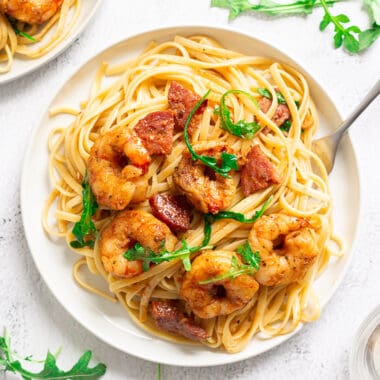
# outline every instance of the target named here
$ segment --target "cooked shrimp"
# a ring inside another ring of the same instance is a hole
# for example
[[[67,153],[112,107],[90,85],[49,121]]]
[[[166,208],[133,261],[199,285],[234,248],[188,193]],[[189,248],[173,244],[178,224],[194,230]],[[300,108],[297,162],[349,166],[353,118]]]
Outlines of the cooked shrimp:
[[[214,214],[221,210],[225,209],[230,205],[236,190],[236,188],[232,178],[226,178],[215,172],[198,160],[193,161],[189,153],[185,153],[180,162],[173,175],[174,182],[179,190],[183,193],[196,209],[204,213],[210,212]],[[226,150],[225,144],[218,144],[213,147],[205,149],[195,149],[197,154],[214,157],[219,160],[221,153]]]
[[[170,251],[174,249],[177,239],[171,232],[167,225],[157,219],[152,215],[142,210],[127,210],[118,214],[106,228],[102,231],[100,243],[100,251],[103,264],[106,271],[120,277],[131,277],[142,273],[142,261],[129,261],[124,257],[124,253],[133,245],[137,242],[157,253],[162,247],[163,242],[166,249]]]
[[[98,137],[91,150],[88,165],[89,182],[93,192],[99,204],[107,208],[115,210],[122,210],[132,201],[136,202],[145,199],[145,195],[148,184],[148,180],[143,175],[146,171],[151,159],[149,154],[143,145],[139,137],[132,132],[125,129],[118,128]]]
[[[288,284],[302,279],[307,271],[315,261],[317,254],[314,231],[311,226],[308,220],[283,214],[273,214],[268,216],[262,216],[254,225],[249,235],[249,241],[252,251],[260,251],[261,261],[260,268],[255,277],[260,284],[270,286]]]
[[[227,315],[243,307],[252,299],[259,287],[258,283],[251,275],[243,274],[233,279],[226,279],[208,284],[200,285],[199,282],[205,280],[227,273],[231,268],[232,257],[235,256],[240,264],[240,258],[235,253],[228,251],[205,251],[194,259],[191,270],[185,274],[181,287],[180,293],[195,314],[202,318],[212,318],[221,315]]]
[[[0,11],[20,21],[25,22],[31,24],[39,24],[44,22],[51,18],[60,8],[64,0],[0,0]]]

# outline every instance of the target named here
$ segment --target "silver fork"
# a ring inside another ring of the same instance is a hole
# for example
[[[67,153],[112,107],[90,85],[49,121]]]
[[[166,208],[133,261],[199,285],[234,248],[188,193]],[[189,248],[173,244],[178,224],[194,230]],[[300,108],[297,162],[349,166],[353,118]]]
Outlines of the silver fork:
[[[359,105],[355,109],[347,119],[340,125],[336,131],[329,135],[318,139],[312,142],[312,151],[318,155],[321,159],[325,166],[328,173],[332,171],[334,164],[335,158],[339,144],[344,134],[347,130],[354,122],[358,117],[369,105],[380,93],[380,80],[378,80]]]

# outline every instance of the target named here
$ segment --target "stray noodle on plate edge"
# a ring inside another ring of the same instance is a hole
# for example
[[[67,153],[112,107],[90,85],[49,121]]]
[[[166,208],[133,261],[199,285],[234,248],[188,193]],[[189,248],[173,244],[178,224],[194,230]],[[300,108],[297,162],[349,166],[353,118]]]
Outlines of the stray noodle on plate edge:
[[[319,301],[312,289],[313,283],[325,268],[332,255],[343,255],[342,241],[334,235],[331,217],[332,203],[326,171],[321,161],[311,150],[311,143],[318,127],[318,116],[305,79],[298,71],[291,67],[264,57],[243,55],[223,48],[214,40],[205,36],[182,37],[177,35],[173,40],[158,44],[151,42],[140,56],[112,67],[105,63],[99,69],[87,100],[81,103],[79,110],[64,107],[51,110],[51,116],[64,113],[73,116],[73,122],[68,125],[54,128],[49,135],[49,172],[53,189],[43,210],[43,227],[49,235],[65,238],[69,248],[81,256],[73,268],[74,278],[82,287],[98,295],[122,304],[136,323],[152,333],[173,341],[190,341],[157,328],[149,313],[149,304],[152,299],[169,300],[183,299],[180,294],[184,273],[183,262],[179,259],[152,266],[145,272],[126,278],[107,273],[103,264],[98,235],[94,248],[73,249],[69,243],[75,239],[72,233],[73,224],[80,220],[82,209],[82,182],[85,176],[92,146],[98,137],[118,128],[132,131],[139,121],[150,113],[168,109],[168,91],[172,82],[176,81],[201,96],[210,90],[206,106],[195,131],[191,136],[191,145],[201,146],[223,142],[245,158],[253,145],[258,145],[279,174],[281,181],[245,197],[240,186],[240,171],[230,172],[236,190],[228,209],[250,217],[272,196],[264,215],[285,214],[309,224],[314,239],[316,258],[303,277],[289,283],[270,286],[261,285],[252,298],[242,306],[228,314],[205,319],[193,314],[194,322],[206,331],[208,338],[201,340],[203,344],[215,348],[219,347],[231,353],[241,351],[257,333],[269,337],[291,332],[302,322],[314,321],[320,315]],[[148,199],[156,193],[176,192],[173,175],[187,149],[181,132],[175,132],[171,154],[153,156],[145,177],[147,185],[145,200],[129,204],[127,209],[150,211]],[[233,135],[220,128],[220,118],[214,111],[226,90],[237,89],[247,91],[260,102],[261,97],[256,88],[266,88],[272,95],[272,104],[265,113],[244,94],[229,94],[226,102],[233,120],[257,121],[262,129],[251,139],[244,139]],[[222,219],[213,223],[210,244],[219,252],[228,252],[229,257],[248,239],[252,226],[230,219]],[[190,247],[201,245],[204,235],[202,217],[195,211],[190,229],[179,236],[176,248],[180,247],[180,238],[184,238]],[[276,91],[282,94],[290,111],[291,128],[285,133],[273,120],[278,105]],[[92,274],[101,276],[107,281],[113,297],[93,287],[81,278],[80,270],[85,265]],[[105,231],[117,213],[100,207],[93,218],[98,231]],[[103,81],[107,76],[115,80],[105,87]],[[192,253],[191,260],[202,256],[202,252]],[[52,209],[54,225],[49,222]]]
[[[63,0],[62,4],[57,12],[49,19],[40,24],[35,23],[31,24],[11,18],[4,14],[0,6],[0,75],[9,72],[12,68],[15,57],[30,59],[40,58],[48,53],[64,40],[72,31],[79,17],[81,9],[81,0]],[[20,2],[19,7],[27,7],[30,0],[27,0],[25,5]],[[20,1],[14,0],[10,0],[17,3]],[[28,17],[34,17],[33,13]]]

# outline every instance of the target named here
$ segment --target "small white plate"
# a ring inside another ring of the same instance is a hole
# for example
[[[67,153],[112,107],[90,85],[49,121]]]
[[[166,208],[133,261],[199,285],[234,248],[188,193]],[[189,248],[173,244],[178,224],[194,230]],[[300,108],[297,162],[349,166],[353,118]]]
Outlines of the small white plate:
[[[17,54],[14,58],[13,66],[9,72],[4,74],[0,74],[0,85],[19,78],[36,70],[56,57],[71,45],[84,29],[94,15],[102,0],[83,0],[80,15],[70,34],[59,44],[55,48],[45,55],[36,59],[20,58]]]
[[[255,356],[287,340],[292,334],[264,340],[255,337],[241,353],[228,354],[220,350],[213,350],[201,345],[175,344],[153,336],[137,327],[125,312],[121,305],[111,303],[85,291],[77,286],[72,279],[72,263],[79,258],[68,250],[64,241],[53,241],[46,236],[41,225],[41,216],[43,205],[51,189],[48,177],[48,158],[47,139],[50,129],[58,124],[65,125],[66,117],[50,120],[47,110],[39,126],[35,130],[25,157],[21,186],[21,206],[25,231],[29,246],[37,267],[48,286],[59,301],[74,318],[99,338],[122,351],[141,358],[165,364],[183,366],[210,366],[235,362]],[[246,54],[268,56],[290,64],[302,71],[307,77],[312,96],[318,108],[322,126],[320,134],[330,131],[340,123],[341,118],[332,101],[318,83],[301,67],[292,59],[269,44],[235,31],[216,28],[191,26],[161,29],[147,32],[127,39],[105,50],[84,64],[66,83],[58,93],[48,108],[60,105],[78,106],[79,102],[87,97],[91,83],[101,62],[119,63],[139,54],[151,40],[160,41],[171,39],[177,34],[183,35],[206,34],[219,41],[226,47]],[[334,220],[335,230],[343,239],[348,250],[345,256],[330,263],[324,273],[316,282],[314,287],[323,306],[330,299],[342,279],[352,254],[352,248],[359,216],[359,176],[354,152],[349,138],[345,137],[341,144],[336,161],[334,170],[329,179],[335,204],[334,211]]]

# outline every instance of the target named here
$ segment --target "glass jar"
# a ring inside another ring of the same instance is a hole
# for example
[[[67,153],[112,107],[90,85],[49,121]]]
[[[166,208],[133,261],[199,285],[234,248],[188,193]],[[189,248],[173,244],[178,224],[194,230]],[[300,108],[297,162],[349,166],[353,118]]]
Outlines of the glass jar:
[[[350,357],[350,376],[352,380],[380,380],[380,306],[379,306],[370,313],[360,326],[355,338]]]

